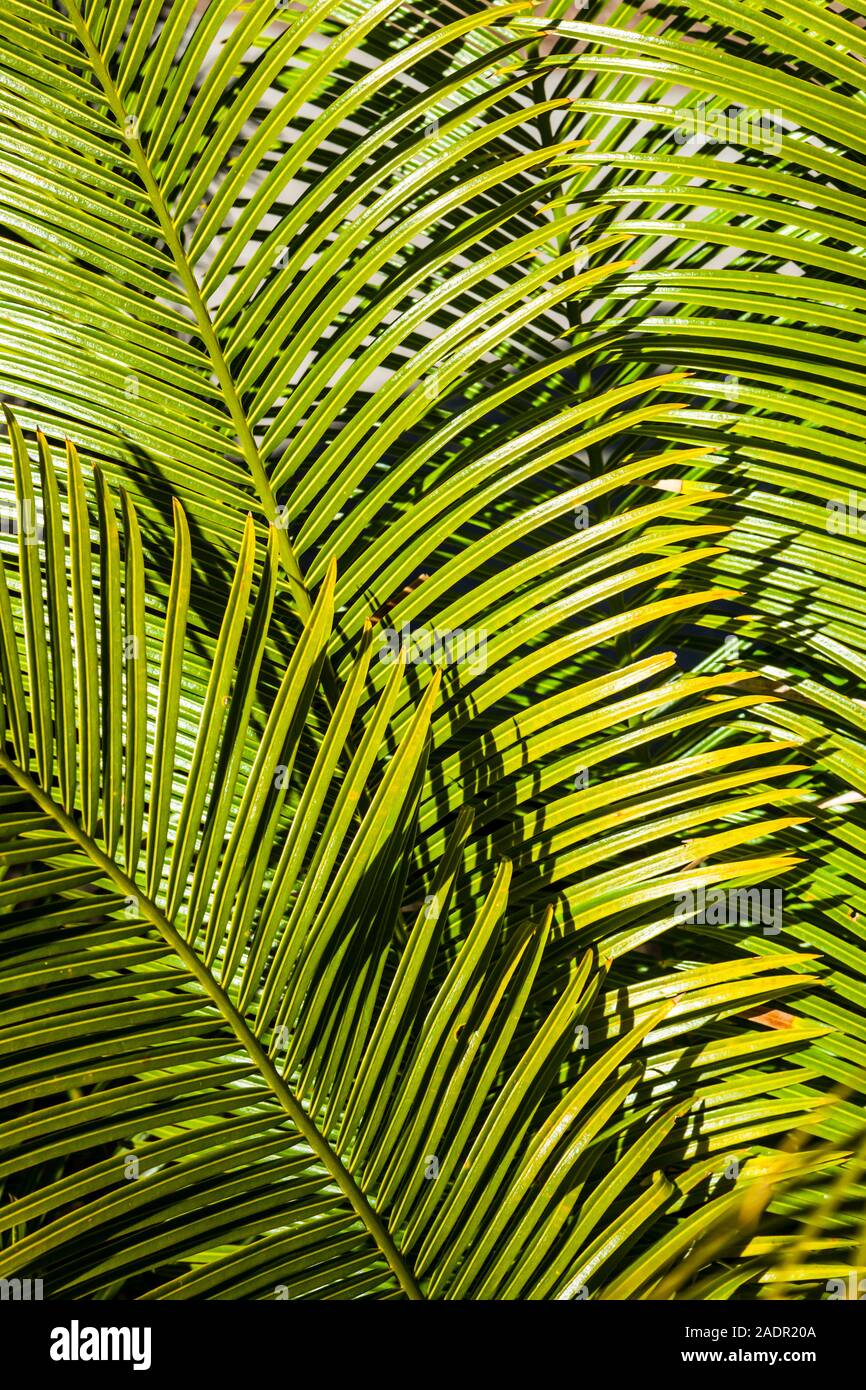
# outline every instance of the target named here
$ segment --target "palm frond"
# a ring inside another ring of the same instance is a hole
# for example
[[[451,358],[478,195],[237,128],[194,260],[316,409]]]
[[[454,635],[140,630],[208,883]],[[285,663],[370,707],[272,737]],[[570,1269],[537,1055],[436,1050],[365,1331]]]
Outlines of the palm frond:
[[[450,952],[444,952],[473,816],[460,810],[411,926],[397,929],[420,807],[439,676],[435,673],[385,758],[384,746],[406,676],[395,662],[350,755],[346,736],[370,682],[372,639],[368,628],[308,780],[296,782],[296,757],[329,640],[336,577],[333,566],[288,663],[252,765],[241,769],[246,716],[276,602],[276,534],[254,594],[254,525],[247,522],[186,780],[171,777],[182,711],[191,556],[187,520],[178,506],[171,582],[159,653],[141,633],[148,604],[136,511],[124,494],[119,523],[112,493],[97,479],[99,546],[94,546],[78,455],[69,450],[68,565],[57,478],[43,442],[39,493],[49,547],[20,532],[18,585],[3,584],[3,684],[9,719],[0,765],[4,1017],[2,1086],[6,1246],[0,1273],[37,1269],[56,1297],[104,1296],[117,1285],[146,1297],[342,1296],[392,1290],[413,1297],[570,1297],[590,1283],[600,1292],[625,1278],[653,1284],[691,1236],[689,1223],[662,1239],[663,1254],[624,1265],[632,1237],[672,1220],[719,1168],[699,1155],[740,1150],[748,1159],[732,1191],[700,1217],[710,1225],[779,1159],[762,1158],[765,1137],[808,1121],[816,1100],[796,1095],[798,1073],[756,1072],[755,1036],[724,1021],[812,983],[789,968],[806,961],[786,953],[656,978],[631,989],[625,1011],[590,938],[575,957],[575,943],[599,914],[587,905],[566,940],[514,894],[508,859],[490,876],[473,921]],[[585,879],[584,902],[644,899],[645,860],[631,872]],[[37,497],[21,432],[10,420],[21,499]],[[627,1183],[654,1162],[676,1166],[676,1179],[658,1172],[647,1194],[632,1202]],[[658,856],[652,872],[680,882],[683,854]],[[721,1026],[716,1044],[682,1048],[684,1032]],[[275,835],[284,805],[292,805],[284,843]],[[779,867],[770,856],[735,869]],[[593,1044],[574,1052],[583,1027]],[[670,1077],[688,1077],[671,1097]],[[611,958],[625,946],[605,938]]]

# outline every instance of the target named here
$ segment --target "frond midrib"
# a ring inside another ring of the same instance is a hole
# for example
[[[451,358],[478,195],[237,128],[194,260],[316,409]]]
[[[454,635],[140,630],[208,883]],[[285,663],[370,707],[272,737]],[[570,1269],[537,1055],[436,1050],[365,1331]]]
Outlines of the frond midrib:
[[[153,925],[216,1007],[297,1130],[326,1169],[374,1240],[404,1292],[411,1299],[420,1300],[424,1297],[413,1272],[396,1246],[386,1226],[311,1118],[294,1095],[229,997],[189,945],[156,904],[75,822],[5,751],[0,751],[0,767],[58,826],[113,882],[125,898],[135,898],[140,914]]]
[[[310,616],[311,602],[301,569],[286,531],[279,523],[279,513],[275,497],[233,378],[219,343],[210,315],[163,194],[139,139],[132,134],[126,135],[128,112],[76,0],[64,0],[65,6],[118,125],[118,132],[125,140],[139,175],[151,201],[154,212],[181,281],[236,432],[238,442],[268,521],[276,525],[278,550],[289,582],[304,619]]]

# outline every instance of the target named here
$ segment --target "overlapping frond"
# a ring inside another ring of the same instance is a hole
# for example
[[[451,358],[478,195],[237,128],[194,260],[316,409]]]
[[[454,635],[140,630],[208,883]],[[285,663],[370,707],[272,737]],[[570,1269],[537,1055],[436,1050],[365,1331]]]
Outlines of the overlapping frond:
[[[567,5],[314,0],[311,4],[7,0],[0,36],[0,388],[11,406],[2,483],[0,890],[5,1194],[2,1271],[42,1270],[54,1296],[571,1298],[806,1296],[861,1265],[864,991],[861,497],[862,31],[859,14],[806,1],[609,8],[571,21]],[[684,916],[679,900],[755,885],[785,892],[779,923]]]
[[[610,821],[645,823],[618,845],[599,837],[589,860],[632,851],[633,871],[584,877],[566,934],[518,890],[506,857],[490,875],[464,855],[473,814],[459,809],[412,920],[401,923],[439,683],[437,672],[402,727],[394,725],[405,664],[396,661],[353,749],[347,735],[370,682],[372,635],[366,631],[309,776],[298,776],[297,755],[329,640],[335,582],[333,568],[288,663],[251,765],[242,767],[246,728],[275,601],[275,538],[255,592],[253,520],[246,527],[185,784],[171,776],[183,702],[191,560],[187,521],[178,507],[171,581],[158,645],[147,640],[149,600],[135,509],[97,478],[98,526],[94,540],[77,455],[70,445],[65,515],[48,446],[41,440],[39,488],[18,425],[10,419],[18,496],[40,506],[40,532],[19,531],[17,569],[1,571],[2,675],[6,719],[0,795],[3,1026],[0,1034],[5,1246],[0,1271],[38,1270],[56,1297],[106,1295],[118,1288],[142,1297],[537,1297],[614,1294],[619,1278],[650,1291],[691,1237],[674,1219],[719,1178],[719,1153],[744,1159],[726,1199],[704,1208],[699,1225],[713,1228],[754,1183],[785,1181],[803,1166],[765,1150],[766,1138],[810,1121],[816,1101],[799,1093],[803,1069],[761,1072],[758,1061],[776,1047],[735,1017],[809,985],[791,967],[811,962],[788,952],[653,977],[627,991],[605,988],[609,964],[629,943],[592,930],[600,900],[611,910],[661,896],[647,881],[679,883],[697,844],[647,860],[636,851],[718,814],[717,808],[660,820],[656,803]],[[768,856],[708,869],[699,879],[785,867]],[[627,1265],[630,1238],[659,1226],[675,1232]],[[805,1023],[786,1038],[786,1056],[822,1030]],[[825,1150],[806,1157],[803,1173],[839,1163]],[[656,1167],[652,1187],[635,1201],[630,1182]],[[669,777],[695,778],[695,765],[666,770]],[[731,844],[724,834],[703,855]]]

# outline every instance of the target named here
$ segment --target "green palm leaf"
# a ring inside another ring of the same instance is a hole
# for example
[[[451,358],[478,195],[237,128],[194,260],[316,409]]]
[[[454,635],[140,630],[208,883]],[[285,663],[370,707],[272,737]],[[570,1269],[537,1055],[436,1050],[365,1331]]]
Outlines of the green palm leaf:
[[[656,980],[633,990],[627,1026],[592,952],[564,960],[551,933],[551,912],[506,923],[511,865],[501,862],[461,943],[442,956],[472,816],[461,810],[404,945],[395,930],[417,824],[439,677],[432,678],[384,763],[380,759],[405,676],[395,663],[344,771],[347,731],[371,678],[369,633],[339,698],[310,781],[298,787],[291,776],[328,644],[336,575],[331,570],[288,665],[236,803],[232,799],[251,688],[274,604],[275,537],[255,596],[253,523],[249,522],[226,607],[189,776],[182,791],[171,777],[183,688],[191,562],[187,522],[178,507],[172,578],[160,654],[128,640],[140,626],[142,550],[134,509],[125,497],[119,524],[112,494],[99,483],[100,545],[94,554],[88,509],[70,500],[68,567],[61,541],[43,552],[21,531],[19,583],[3,648],[4,696],[22,704],[1,758],[5,1024],[0,1032],[4,1217],[3,1275],[36,1268],[58,1296],[104,1295],[120,1285],[146,1297],[342,1296],[392,1290],[413,1297],[570,1296],[597,1272],[604,1288],[625,1255],[626,1237],[670,1216],[686,1198],[681,1182],[658,1177],[647,1198],[615,1218],[622,1240],[590,1236],[628,1194],[627,1181],[664,1153],[700,1182],[710,1176],[696,1153],[738,1145],[757,1158],[762,1138],[807,1120],[812,1102],[796,1097],[788,1078],[754,1073],[752,1040],[737,1036],[697,1057],[668,1047],[687,1030],[802,987],[789,954]],[[70,627],[76,652],[99,634],[100,661],[73,667],[75,722],[39,701],[46,671],[69,677],[67,645],[53,638]],[[42,449],[45,532],[61,538],[63,522],[50,454]],[[706,1114],[706,1078],[738,1065],[750,1061],[745,1089],[724,1089]],[[35,497],[27,451],[10,421],[21,497]],[[675,1100],[652,1079],[686,1066],[692,1077]],[[599,1184],[599,1162],[612,1143],[619,1156],[613,1184]],[[575,1030],[587,1026],[595,1042],[585,1058],[573,1061]],[[58,608],[55,630],[34,622],[47,592]],[[293,806],[282,850],[276,833],[285,801]],[[72,491],[83,497],[80,466],[70,448]],[[90,743],[103,720],[120,737]],[[139,698],[146,700],[148,737],[141,738]],[[736,1193],[754,1179],[747,1163]]]
[[[182,0],[8,0],[0,30],[0,386],[10,405],[0,498],[0,896],[3,1022],[0,1273],[36,1271],[56,1297],[811,1298],[862,1263],[863,930],[863,636],[859,520],[863,36],[856,18],[807,0],[615,10],[565,21],[566,5],[405,6],[401,0],[318,0],[302,9]],[[786,885],[781,941],[755,920],[682,921],[683,894]]]

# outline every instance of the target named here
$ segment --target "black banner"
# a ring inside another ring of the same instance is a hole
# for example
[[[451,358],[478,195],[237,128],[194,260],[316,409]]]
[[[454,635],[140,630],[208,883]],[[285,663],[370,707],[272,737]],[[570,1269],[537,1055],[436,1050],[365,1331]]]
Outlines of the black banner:
[[[859,1302],[842,1299],[818,1302],[597,1302],[576,1300],[563,1307],[488,1304],[466,1324],[464,1305],[442,1302],[426,1310],[372,1302],[174,1302],[54,1303],[25,1300],[0,1302],[0,1323],[6,1351],[21,1367],[62,1384],[121,1376],[216,1375],[222,1384],[231,1376],[244,1375],[246,1388],[283,1366],[288,1374],[312,1353],[315,1338],[323,1337],[329,1380],[372,1356],[373,1365],[401,1349],[401,1337],[410,1336],[427,1374],[435,1373],[437,1358],[454,1372],[455,1334],[469,1334],[486,1360],[508,1355],[540,1330],[568,1339],[557,1343],[556,1361],[571,1359],[576,1380],[590,1366],[615,1378],[627,1371],[694,1371],[697,1384],[709,1368],[736,1376],[742,1368],[759,1368],[768,1379],[792,1369],[820,1374],[859,1364],[865,1323]],[[505,1312],[500,1336],[490,1337]]]

